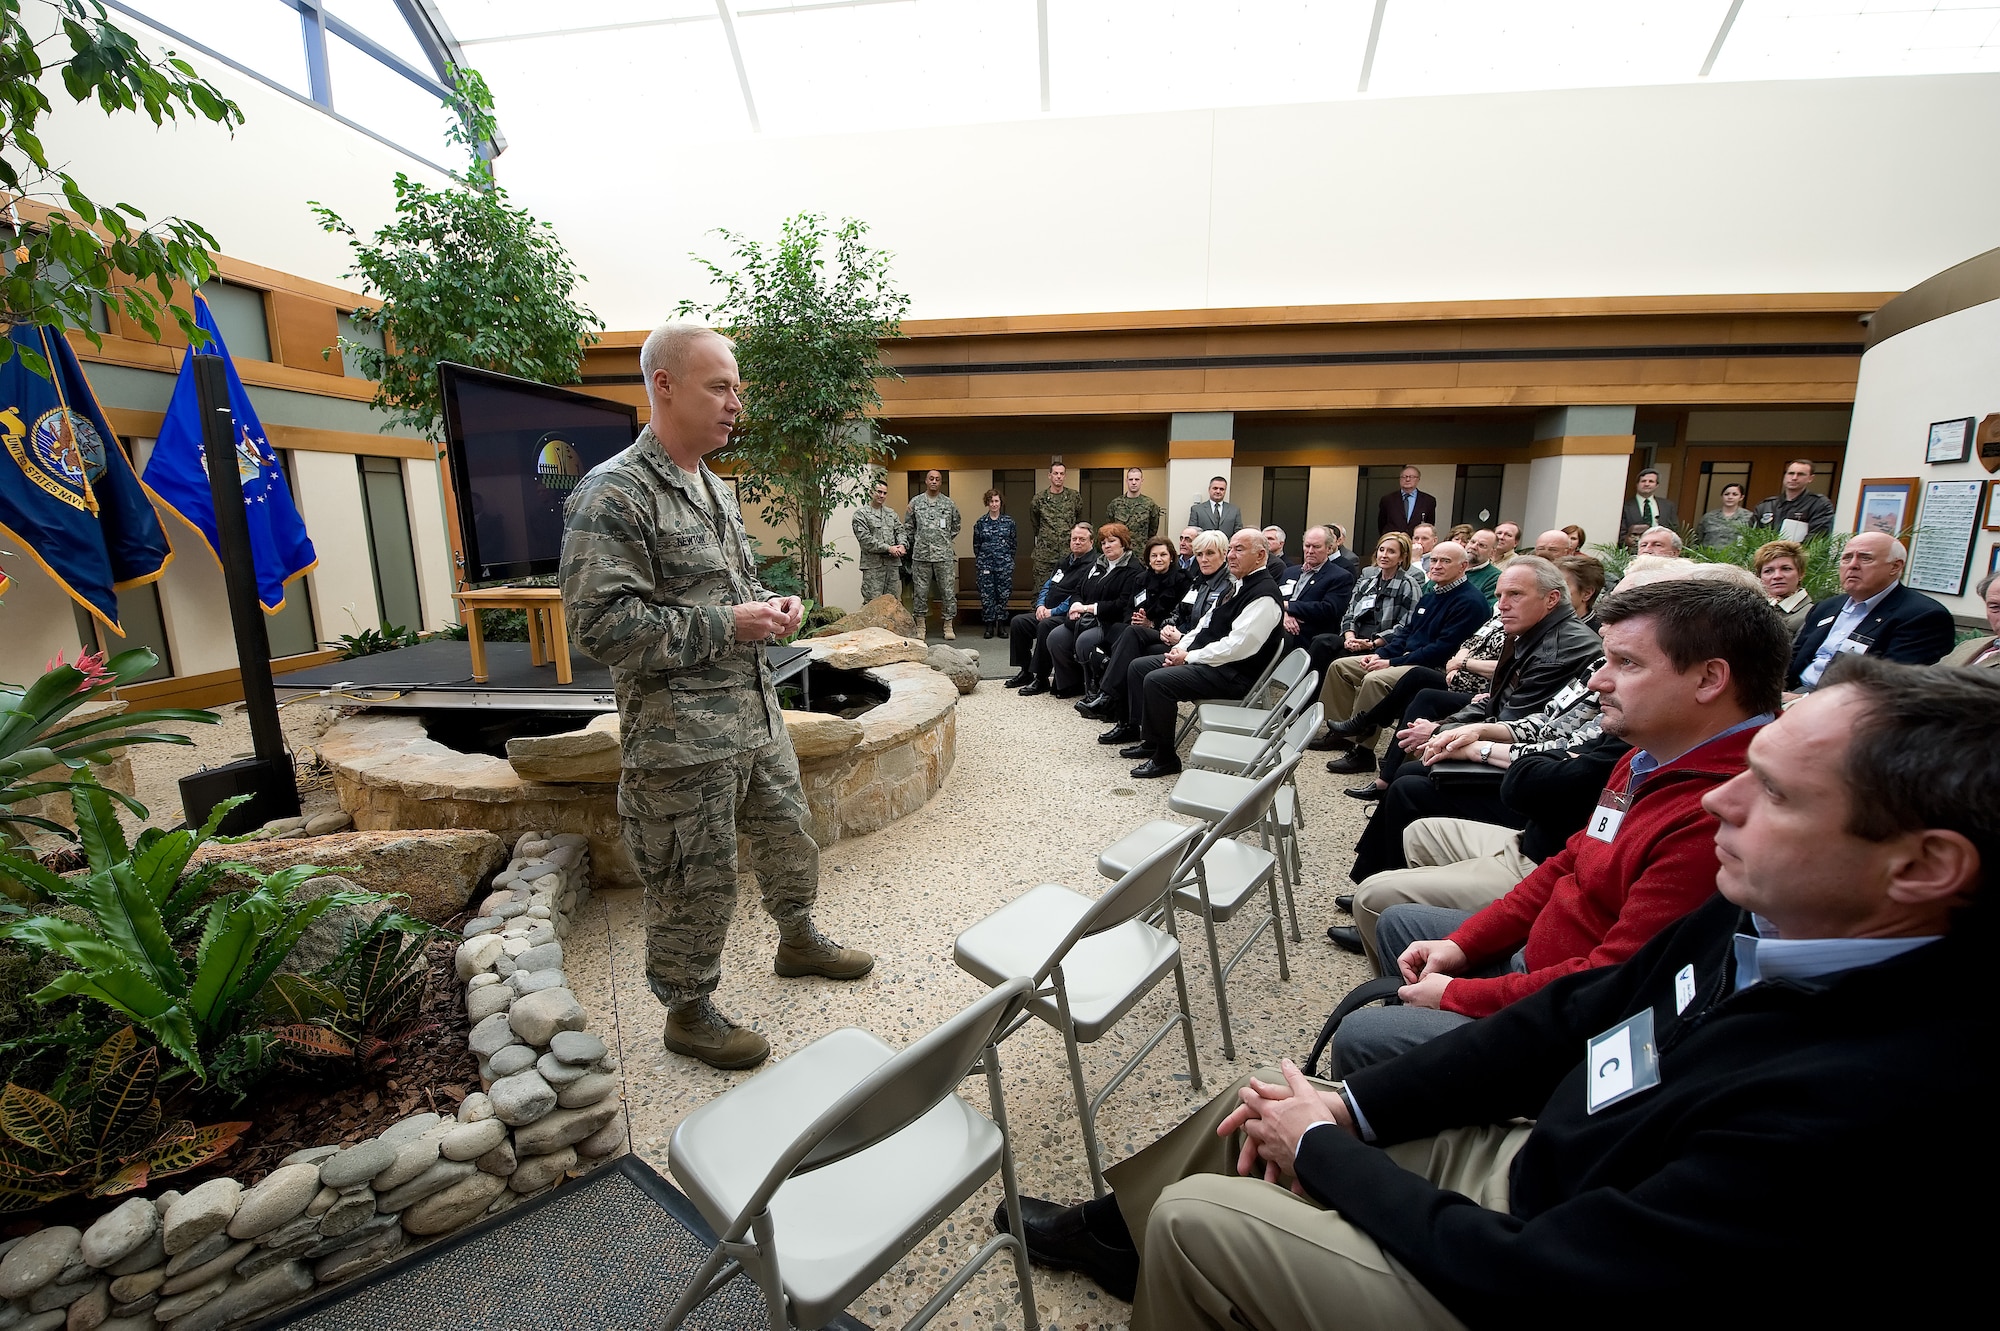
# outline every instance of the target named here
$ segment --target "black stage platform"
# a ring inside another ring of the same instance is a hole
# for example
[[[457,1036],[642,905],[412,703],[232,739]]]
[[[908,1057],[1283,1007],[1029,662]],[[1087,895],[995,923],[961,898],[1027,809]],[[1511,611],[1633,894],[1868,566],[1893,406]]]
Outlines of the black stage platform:
[[[386,709],[422,710],[482,707],[535,710],[612,711],[616,706],[609,670],[572,649],[572,683],[558,684],[553,664],[532,667],[527,643],[486,642],[489,677],[485,682],[473,682],[469,644],[435,638],[415,646],[278,675],[273,682],[280,702],[322,697],[334,702],[358,702]],[[804,685],[807,648],[776,645],[767,649],[777,680]]]

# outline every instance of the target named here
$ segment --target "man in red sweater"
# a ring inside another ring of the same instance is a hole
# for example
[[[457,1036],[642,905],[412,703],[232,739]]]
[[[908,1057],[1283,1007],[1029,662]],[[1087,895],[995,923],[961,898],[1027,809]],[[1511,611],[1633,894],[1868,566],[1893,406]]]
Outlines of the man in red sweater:
[[[1563,975],[1621,962],[1716,891],[1715,819],[1700,806],[1704,795],[1745,769],[1749,739],[1778,711],[1790,648],[1783,622],[1754,591],[1721,582],[1675,580],[1631,589],[1608,598],[1599,611],[1607,662],[1589,682],[1602,701],[1601,727],[1633,746],[1614,769],[1588,825],[1502,898],[1476,913],[1415,904],[1394,905],[1378,921],[1377,946],[1403,977],[1399,1006],[1361,1008],[1341,1023],[1333,1044],[1336,1076],[1384,1060],[1473,1019],[1492,1013]]]

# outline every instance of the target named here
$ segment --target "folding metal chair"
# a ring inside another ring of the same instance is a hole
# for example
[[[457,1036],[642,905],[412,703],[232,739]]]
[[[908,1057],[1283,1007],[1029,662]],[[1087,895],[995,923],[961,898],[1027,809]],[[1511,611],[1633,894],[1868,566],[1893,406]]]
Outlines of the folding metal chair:
[[[1289,652],[1282,644],[1250,688],[1241,696],[1240,705],[1247,707],[1256,707],[1266,699],[1268,687],[1271,683],[1277,670],[1288,655],[1308,655],[1301,652]],[[1195,705],[1182,719],[1176,733],[1175,744],[1176,749],[1196,727],[1200,705]]]
[[[1276,708],[1218,702],[1203,702],[1194,707],[1195,727],[1204,734],[1218,731],[1236,735],[1263,737],[1282,728],[1283,722]],[[1310,653],[1294,650],[1282,653],[1265,687],[1283,690],[1287,695],[1310,667]],[[1254,690],[1250,697],[1254,699],[1258,696]]]
[[[1294,893],[1295,884],[1302,880],[1303,868],[1298,834],[1303,825],[1303,814],[1296,781],[1296,761],[1323,718],[1323,706],[1316,701],[1284,729],[1274,750],[1262,755],[1240,775],[1192,767],[1183,771],[1169,795],[1169,809],[1210,823],[1225,816],[1244,799],[1257,780],[1273,763],[1293,762],[1293,770],[1272,800],[1268,817],[1260,827],[1260,843],[1278,855],[1280,876],[1293,942],[1302,941]],[[1241,737],[1205,736],[1197,743],[1197,750],[1212,739],[1228,738],[1240,743]]]
[[[1094,900],[1057,885],[1042,884],[962,932],[954,943],[956,964],[985,983],[997,985],[1026,976],[1034,987],[1022,1013],[1000,1036],[1004,1039],[1033,1016],[1062,1033],[1095,1195],[1106,1193],[1094,1121],[1102,1103],[1177,1025],[1183,1029],[1191,1085],[1199,1091],[1201,1083],[1184,970],[1173,910],[1165,904],[1180,857],[1199,829],[1181,826],[1121,876],[1119,881]],[[1084,1081],[1079,1046],[1096,1042],[1171,971],[1177,984],[1178,1008],[1092,1098]],[[1140,918],[1157,910],[1163,929]]]
[[[1208,826],[1198,845],[1183,858],[1173,874],[1174,906],[1203,916],[1226,1059],[1235,1059],[1226,988],[1228,976],[1269,923],[1277,949],[1281,981],[1290,979],[1284,926],[1278,901],[1279,857],[1274,850],[1235,839],[1265,820],[1276,793],[1297,766],[1297,755],[1262,774],[1236,806]],[[1152,858],[1161,844],[1170,844],[1189,829],[1181,824],[1155,819],[1130,833],[1100,854],[1099,871],[1109,878],[1130,872],[1130,865]],[[1226,962],[1221,959],[1216,926],[1232,918],[1260,887],[1266,892],[1268,919],[1259,921]]]
[[[922,1328],[994,1254],[1013,1249],[1026,1331],[1036,1331],[1037,1318],[995,1047],[1032,989],[1026,980],[1010,980],[900,1051],[856,1027],[837,1029],[690,1113],[673,1132],[669,1170],[721,1238],[667,1318],[666,1331],[675,1331],[703,1301],[739,1274],[748,1273],[763,1292],[771,1331],[816,1331],[831,1321],[999,1169],[1013,1230],[988,1241],[905,1326]],[[985,1071],[993,1118],[985,1118],[953,1092],[965,1077]]]
[[[1195,740],[1187,761],[1192,766],[1239,774],[1251,774],[1273,761],[1300,708],[1321,706],[1315,701],[1319,688],[1318,672],[1310,672],[1293,682],[1277,706],[1266,713],[1272,721],[1267,730],[1254,734],[1223,731],[1202,731]]]

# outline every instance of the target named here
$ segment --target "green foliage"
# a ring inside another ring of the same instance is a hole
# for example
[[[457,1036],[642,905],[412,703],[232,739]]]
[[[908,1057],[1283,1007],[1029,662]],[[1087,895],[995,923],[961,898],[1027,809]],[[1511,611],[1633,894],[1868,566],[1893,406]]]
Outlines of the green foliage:
[[[111,802],[101,787],[85,776],[72,796],[78,831],[90,868],[81,878],[62,878],[24,858],[0,853],[0,867],[55,901],[83,910],[85,919],[50,910],[15,918],[0,928],[0,937],[56,955],[71,964],[32,996],[40,1003],[75,995],[106,1006],[146,1032],[201,1081],[238,1098],[274,1065],[278,1051],[318,1056],[340,1054],[312,1018],[317,997],[278,973],[307,926],[328,910],[383,901],[378,895],[354,890],[303,896],[307,881],[329,870],[306,864],[265,875],[244,864],[218,861],[188,872],[189,860],[241,798],[220,802],[199,831],[147,829],[128,847]],[[250,879],[256,888],[212,894],[224,876]]]
[[[733,248],[736,272],[695,255],[723,294],[711,305],[682,301],[677,313],[702,315],[733,339],[744,390],[744,409],[722,458],[733,463],[740,496],[758,506],[766,523],[783,533],[779,547],[796,560],[804,594],[823,600],[822,561],[837,554],[826,538],[826,518],[843,505],[866,503],[876,461],[905,441],[883,432],[866,413],[880,406],[877,379],[898,377],[881,356],[881,340],[896,337],[910,298],[889,285],[890,254],[865,246],[866,224],[850,217],[831,233],[822,214],[802,213],[783,222],[778,242],[770,247],[726,229],[718,232]]]
[[[1807,559],[1800,584],[1816,603],[1840,591],[1838,561],[1850,534],[1836,532],[1801,543]],[[1769,528],[1753,528],[1745,525],[1729,544],[1700,546],[1692,543],[1692,526],[1681,531],[1684,542],[1682,556],[1698,563],[1730,563],[1750,570],[1756,551],[1774,538]],[[1592,545],[1588,551],[1605,565],[1608,580],[1621,580],[1634,554],[1618,545]],[[1909,532],[1900,539],[1909,540]]]
[[[175,721],[213,724],[218,718],[210,712],[192,709],[139,710],[75,723],[64,723],[79,708],[148,673],[158,662],[150,649],[134,648],[106,661],[100,653],[84,653],[75,665],[64,664],[60,654],[36,682],[26,688],[0,684],[0,849],[29,826],[74,841],[75,833],[50,819],[11,811],[21,801],[75,790],[75,781],[69,778],[28,780],[33,775],[59,766],[78,773],[88,764],[111,762],[125,746],[138,743],[192,744],[187,736],[145,728]],[[19,901],[34,895],[0,871],[0,892]],[[103,792],[144,819],[147,810],[133,798],[114,791]]]
[[[157,126],[183,115],[232,127],[243,122],[242,110],[171,52],[158,64],[145,55],[134,38],[108,21],[105,8],[94,0],[41,0],[52,31],[38,42],[22,18],[23,0],[0,0],[0,193],[48,207],[41,219],[24,218],[0,286],[0,323],[67,324],[102,345],[93,327],[94,305],[116,306],[156,339],[164,310],[196,346],[206,340],[188,307],[172,303],[174,281],[198,285],[213,275],[214,238],[197,223],[172,217],[153,222],[132,203],[94,200],[71,173],[50,161],[40,137],[41,122],[55,109],[42,86],[48,73],[59,70],[62,89],[76,105],[94,100],[105,115],[141,111]],[[0,365],[18,350],[29,367],[46,378],[50,370],[42,356],[0,338]],[[68,48],[59,59],[44,59],[59,42]]]
[[[156,1179],[195,1168],[226,1152],[251,1124],[239,1121],[196,1128],[190,1121],[167,1120],[156,1092],[161,1078],[157,1049],[140,1045],[135,1029],[127,1025],[99,1046],[72,1091],[61,1088],[52,1096],[9,1081],[0,1095],[0,1213],[16,1212],[79,1192],[94,1198],[135,1191]]]
[[[353,659],[416,645],[423,639],[416,630],[393,624],[384,624],[382,629],[364,628],[357,633],[340,635],[337,641],[343,653],[342,659]]]
[[[426,945],[439,930],[417,919],[386,911],[364,926],[349,925],[347,940],[339,956],[318,975],[340,998],[323,1024],[346,1045],[362,1068],[375,1069],[394,1063],[404,1043],[433,1028],[416,1020],[430,980]]]
[[[571,298],[581,278],[551,227],[509,204],[476,147],[492,137],[491,96],[475,70],[455,68],[457,140],[471,148],[470,181],[436,191],[398,172],[394,182],[397,220],[365,240],[330,207],[311,205],[325,231],[347,237],[355,262],[351,271],[382,304],[350,313],[357,326],[383,333],[384,350],[342,338],[341,351],[379,387],[374,405],[394,421],[420,430],[435,443],[443,438],[443,408],[437,366],[447,360],[554,384],[577,382],[584,345],[594,342],[602,323],[592,311]]]

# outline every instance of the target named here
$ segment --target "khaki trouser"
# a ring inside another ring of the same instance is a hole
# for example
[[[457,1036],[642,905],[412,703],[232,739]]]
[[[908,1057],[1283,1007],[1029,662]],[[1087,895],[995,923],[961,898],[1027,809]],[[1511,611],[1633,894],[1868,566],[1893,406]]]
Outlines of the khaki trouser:
[[[1370,959],[1380,964],[1375,933],[1381,914],[1394,905],[1412,903],[1476,912],[1504,896],[1537,866],[1520,850],[1520,832],[1498,825],[1451,818],[1423,818],[1404,829],[1403,839],[1407,868],[1382,872],[1369,876],[1355,891],[1353,913]]]
[[[1386,667],[1370,672],[1360,664],[1361,657],[1345,657],[1332,663],[1322,687],[1324,714],[1330,722],[1348,720],[1379,705],[1411,667]]]
[[[1142,1255],[1133,1331],[1178,1331],[1182,1328],[1363,1328],[1458,1327],[1463,1325],[1400,1264],[1342,1216],[1277,1185],[1234,1175],[1241,1138],[1219,1139],[1215,1128],[1238,1104],[1239,1081],[1158,1141],[1107,1172],[1124,1218]],[[1495,1211],[1508,1208],[1508,1166],[1532,1130],[1526,1126],[1494,1125],[1451,1129],[1432,1137],[1385,1148],[1397,1164]],[[1282,1080],[1273,1068],[1252,1074],[1264,1082]]]

